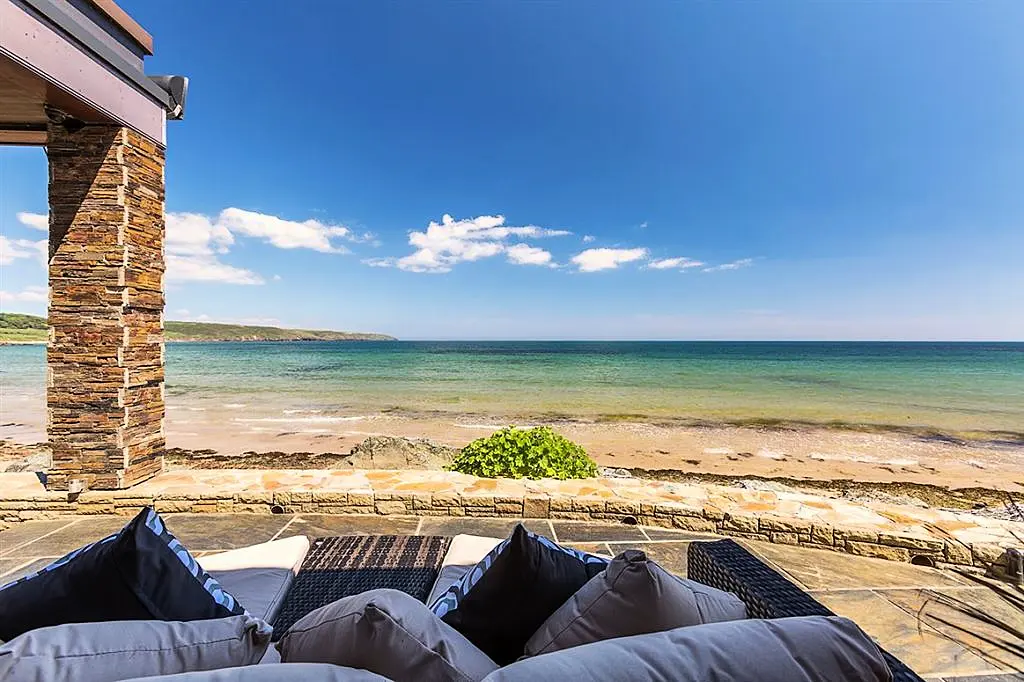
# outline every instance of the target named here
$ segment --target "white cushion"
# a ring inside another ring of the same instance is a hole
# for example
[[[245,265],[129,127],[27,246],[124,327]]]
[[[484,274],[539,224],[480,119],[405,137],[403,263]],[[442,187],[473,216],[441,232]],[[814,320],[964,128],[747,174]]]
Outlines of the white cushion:
[[[277,645],[284,663],[301,662],[328,663],[373,671],[398,682],[478,682],[497,668],[496,664],[461,634],[440,619],[416,598],[398,590],[376,589],[341,599],[311,612],[291,626]]]
[[[232,616],[227,618],[186,622],[142,621],[118,621],[67,624],[35,629],[23,634],[0,647],[0,682],[112,682],[138,676],[161,675],[255,664],[261,658],[270,641],[271,627],[264,622],[250,616]]]
[[[453,537],[448,550],[443,560],[436,580],[426,601],[429,606],[450,587],[500,543],[504,539],[464,534],[460,534]]]
[[[537,682],[549,680],[564,680],[574,682],[709,682],[891,682],[891,674],[877,646],[851,621],[844,618],[814,616],[769,620],[740,620],[684,627],[669,631],[601,641],[520,660],[487,676],[483,682]]]
[[[367,671],[326,664],[299,663],[239,667],[205,672],[199,672],[159,677],[134,678],[122,682],[390,682],[385,678]]]
[[[198,560],[203,568],[252,615],[270,622],[275,618],[292,583],[310,547],[309,539],[303,535],[287,538],[202,557]]]

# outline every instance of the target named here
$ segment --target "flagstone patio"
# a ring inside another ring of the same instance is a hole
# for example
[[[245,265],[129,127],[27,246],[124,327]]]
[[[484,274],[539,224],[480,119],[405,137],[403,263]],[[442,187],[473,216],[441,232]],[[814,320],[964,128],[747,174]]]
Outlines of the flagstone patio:
[[[615,522],[715,534],[786,545],[795,545],[925,565],[949,564],[987,569],[1005,563],[1005,548],[1024,546],[1024,524],[966,513],[883,503],[865,503],[799,492],[782,492],[632,479],[538,480],[485,479],[444,471],[344,470],[172,470],[124,491],[88,491],[77,496],[45,489],[35,473],[0,473],[0,522],[80,514],[133,513],[139,506],[154,505],[161,513],[214,512],[365,514],[434,517],[477,516]]]
[[[1023,599],[1016,588],[973,580],[956,572],[744,539],[739,542],[839,614],[853,619],[883,646],[929,680],[966,682],[1022,680],[1014,671],[1024,670],[1024,642],[1004,628],[1024,630],[1024,613],[1000,593],[1002,588]],[[505,537],[518,520],[505,518],[328,515],[312,513],[269,514],[164,514],[170,529],[202,559],[202,555],[296,534],[315,536],[358,534],[393,534],[452,535],[463,533]],[[628,548],[641,549],[672,572],[685,576],[688,544],[694,540],[719,539],[716,535],[651,527],[557,519],[526,519],[526,526],[557,541],[591,551],[614,555]],[[0,533],[0,584],[38,568],[69,551],[118,530],[127,519],[114,515],[73,516],[22,522]]]

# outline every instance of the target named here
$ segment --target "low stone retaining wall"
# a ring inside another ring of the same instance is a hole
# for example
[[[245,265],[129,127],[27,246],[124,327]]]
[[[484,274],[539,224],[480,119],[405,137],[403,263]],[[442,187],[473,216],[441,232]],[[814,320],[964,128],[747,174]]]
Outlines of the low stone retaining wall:
[[[143,494],[139,490],[85,492],[73,499],[57,493],[24,494],[24,499],[0,498],[0,530],[5,523],[75,514],[134,515],[141,506],[152,506],[160,513],[305,513],[374,515],[524,518],[540,518],[637,524],[835,551],[902,562],[995,568],[1004,561],[1004,548],[995,543],[976,542],[969,544],[951,537],[940,538],[817,522],[767,511],[760,513],[735,513],[711,504],[698,506],[677,502],[647,502],[601,496],[534,494],[507,496],[490,494],[410,491],[406,490],[324,491],[262,491],[229,493],[213,490],[206,492]]]

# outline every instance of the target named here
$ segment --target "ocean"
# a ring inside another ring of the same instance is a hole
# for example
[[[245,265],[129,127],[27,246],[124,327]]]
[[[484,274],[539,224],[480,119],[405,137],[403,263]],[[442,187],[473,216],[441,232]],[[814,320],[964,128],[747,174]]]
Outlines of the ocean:
[[[396,342],[172,343],[166,347],[168,405],[182,409],[213,409],[244,405],[256,419],[273,421],[277,415],[307,414],[307,421],[342,421],[380,413],[476,415],[522,424],[532,419],[575,418],[603,421],[668,421],[686,423],[849,425],[922,429],[1019,440],[1024,429],[1024,343],[706,342]],[[11,413],[44,406],[45,350],[43,346],[0,346],[0,420],[9,421]]]

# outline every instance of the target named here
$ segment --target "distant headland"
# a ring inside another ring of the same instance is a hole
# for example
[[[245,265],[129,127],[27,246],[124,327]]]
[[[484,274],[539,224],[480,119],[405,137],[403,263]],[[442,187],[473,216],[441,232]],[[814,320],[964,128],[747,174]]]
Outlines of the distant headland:
[[[322,330],[289,329],[267,326],[257,326],[199,322],[167,321],[165,325],[165,337],[168,342],[228,342],[251,341],[389,341],[397,339],[386,334]],[[0,344],[33,343],[45,343],[47,339],[48,325],[46,318],[32,315],[11,313],[0,313]]]

